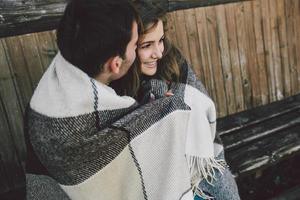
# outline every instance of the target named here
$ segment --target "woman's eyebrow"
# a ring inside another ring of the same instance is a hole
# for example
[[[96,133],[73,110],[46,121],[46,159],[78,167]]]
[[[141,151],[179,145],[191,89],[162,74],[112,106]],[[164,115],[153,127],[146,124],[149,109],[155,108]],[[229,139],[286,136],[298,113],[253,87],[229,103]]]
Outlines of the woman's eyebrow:
[[[143,44],[154,43],[154,41],[147,41],[139,43],[141,46]]]
[[[140,45],[150,43],[154,43],[156,41],[153,40],[149,40],[151,41],[146,41],[139,43]],[[160,40],[164,38],[165,36],[165,34],[161,36],[163,37],[160,38]]]

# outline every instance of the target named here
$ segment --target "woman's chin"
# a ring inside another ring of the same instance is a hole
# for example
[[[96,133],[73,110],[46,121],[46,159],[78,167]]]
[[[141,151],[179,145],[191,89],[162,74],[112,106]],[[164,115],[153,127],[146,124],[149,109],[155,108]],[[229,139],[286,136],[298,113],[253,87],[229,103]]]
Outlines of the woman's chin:
[[[142,71],[143,74],[147,76],[151,76],[155,75],[155,74],[157,70],[156,66],[155,68],[149,68],[145,70]]]

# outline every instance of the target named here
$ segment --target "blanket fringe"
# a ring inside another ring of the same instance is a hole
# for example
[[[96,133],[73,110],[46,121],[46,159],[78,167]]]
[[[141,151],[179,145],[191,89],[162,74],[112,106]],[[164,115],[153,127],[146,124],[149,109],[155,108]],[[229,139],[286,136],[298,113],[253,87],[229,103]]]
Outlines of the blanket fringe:
[[[212,197],[204,193],[200,188],[196,188],[196,190],[194,192],[194,198],[196,195],[202,198],[203,199],[207,200],[214,199],[214,197]]]
[[[216,170],[220,172],[222,176],[226,166],[226,163],[224,159],[206,158],[201,158],[194,156],[189,156],[187,157],[189,169],[190,171],[192,188],[194,192],[194,194],[204,199],[212,199],[214,198],[210,196],[205,194],[198,186],[199,186],[199,184],[203,179],[207,181],[207,183],[213,186],[213,180],[216,180]]]

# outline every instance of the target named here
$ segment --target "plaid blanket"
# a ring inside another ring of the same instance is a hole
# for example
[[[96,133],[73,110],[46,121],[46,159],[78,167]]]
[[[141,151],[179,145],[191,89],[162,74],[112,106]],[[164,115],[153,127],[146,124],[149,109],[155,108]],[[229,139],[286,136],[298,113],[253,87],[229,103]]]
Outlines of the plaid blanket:
[[[145,93],[146,103],[140,104],[130,97],[117,95],[113,89],[93,79],[79,69],[69,63],[58,53],[43,76],[37,87],[31,100],[28,116],[28,130],[31,142],[35,152],[52,177],[68,195],[72,199],[101,199],[105,200],[126,199],[130,200],[139,199],[159,200],[187,199],[192,200],[195,194],[208,198],[197,185],[204,179],[209,183],[214,180],[216,172],[224,170],[224,160],[214,159],[224,148],[215,141],[216,114],[214,104],[207,94],[204,88],[188,65],[184,66],[184,81],[180,83],[175,83],[169,88],[165,82],[160,80],[148,80]],[[165,97],[164,92],[168,89],[172,89],[173,96]]]

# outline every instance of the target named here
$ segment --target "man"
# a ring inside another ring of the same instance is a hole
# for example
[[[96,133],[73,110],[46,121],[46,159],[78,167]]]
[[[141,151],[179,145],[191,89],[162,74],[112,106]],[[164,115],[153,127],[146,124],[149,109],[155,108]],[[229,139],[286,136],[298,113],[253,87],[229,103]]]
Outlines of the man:
[[[193,194],[201,192],[201,188],[194,187],[204,174],[208,180],[209,175],[215,174],[216,170],[221,171],[224,166],[215,160],[210,160],[210,154],[213,155],[213,138],[215,134],[215,110],[213,102],[201,91],[197,89],[198,84],[193,73],[187,72],[186,82],[172,85],[171,89],[174,95],[165,99],[164,93],[168,88],[167,82],[160,80],[149,80],[146,86],[145,97],[155,96],[155,101],[149,101],[144,105],[137,105],[136,101],[130,97],[118,96],[113,89],[108,86],[109,83],[122,77],[127,71],[135,57],[136,39],[136,24],[137,18],[134,11],[128,2],[120,0],[74,0],[67,8],[59,28],[57,37],[60,53],[56,56],[41,80],[31,100],[28,115],[28,130],[33,148],[39,159],[46,168],[52,178],[49,184],[58,182],[56,189],[60,187],[67,195],[63,197],[50,197],[50,199],[88,199],[106,200],[177,199],[194,200]],[[208,153],[199,148],[190,148],[200,146],[197,141],[210,141]],[[47,199],[49,195],[45,198],[40,196],[37,198],[32,191],[29,199]],[[54,188],[54,195],[58,193],[54,187],[47,187],[47,192]],[[201,140],[202,136],[209,140]]]
[[[104,168],[121,152],[115,152],[106,147],[117,147],[125,145],[126,135],[112,135],[103,133],[98,134],[99,130],[105,128],[109,121],[114,121],[131,109],[136,107],[135,99],[127,97],[120,97],[107,85],[112,81],[121,78],[129,69],[136,57],[135,53],[138,37],[138,16],[132,4],[126,0],[73,0],[67,6],[57,31],[57,42],[59,51],[40,81],[31,100],[27,115],[28,119],[27,127],[33,150],[52,178],[41,176],[27,175],[27,199],[121,199],[113,193],[121,189],[117,182],[111,185],[110,181],[117,181],[120,177],[118,169],[114,170],[116,174],[106,174]],[[112,108],[120,110],[118,114],[113,115],[109,112]],[[135,190],[134,186],[121,186],[125,190]],[[132,195],[134,199],[141,199],[138,194],[128,194],[128,199]],[[111,137],[115,137],[114,144],[109,144],[113,141]]]
[[[135,50],[138,37],[137,30],[137,21],[138,17],[130,3],[125,0],[106,0],[102,1],[92,0],[85,1],[81,0],[75,0],[67,6],[65,13],[57,31],[57,41],[59,49],[63,57],[69,62],[80,69],[91,77],[105,84],[109,84],[113,80],[118,79],[124,75],[132,64],[136,56]]]

